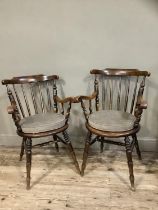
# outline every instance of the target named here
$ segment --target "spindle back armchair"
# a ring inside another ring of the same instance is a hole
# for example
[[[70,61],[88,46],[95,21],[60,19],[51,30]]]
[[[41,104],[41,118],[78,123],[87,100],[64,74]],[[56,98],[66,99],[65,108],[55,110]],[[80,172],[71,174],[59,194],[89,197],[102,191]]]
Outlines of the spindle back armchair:
[[[30,173],[31,169],[32,149],[33,147],[42,146],[46,145],[50,143],[55,143],[55,147],[57,151],[59,151],[58,142],[64,143],[67,147],[73,160],[77,170],[80,174],[80,169],[70,140],[68,134],[66,130],[68,127],[68,122],[70,114],[71,104],[74,99],[70,97],[62,99],[57,95],[57,81],[60,77],[56,75],[46,76],[41,74],[37,75],[14,77],[11,79],[3,80],[1,84],[6,85],[7,89],[8,96],[11,104],[8,108],[8,113],[11,114],[17,129],[17,134],[23,138],[20,155],[20,159],[21,161],[25,150],[26,154],[26,161],[27,179],[26,177],[27,185],[27,189],[30,189]],[[52,140],[38,144],[32,145],[32,139],[37,138],[44,137],[48,136],[52,136]],[[63,133],[63,138],[57,134]]]
[[[83,177],[88,155],[89,147],[98,140],[100,142],[100,146],[101,152],[103,151],[104,143],[109,143],[124,146],[126,149],[127,160],[128,164],[130,177],[131,187],[134,191],[134,178],[132,156],[132,151],[135,146],[139,159],[141,159],[141,154],[137,138],[137,135],[136,135],[140,128],[140,122],[143,110],[147,108],[147,103],[143,99],[143,94],[145,85],[145,81],[146,77],[150,76],[150,73],[146,71],[140,71],[136,69],[116,69],[108,68],[104,70],[93,69],[89,72],[94,76],[94,93],[90,96],[79,96],[78,100],[80,101],[85,116],[86,122],[86,127],[88,131],[87,139],[86,139],[82,165],[81,174]],[[119,138],[123,136],[124,142]]]

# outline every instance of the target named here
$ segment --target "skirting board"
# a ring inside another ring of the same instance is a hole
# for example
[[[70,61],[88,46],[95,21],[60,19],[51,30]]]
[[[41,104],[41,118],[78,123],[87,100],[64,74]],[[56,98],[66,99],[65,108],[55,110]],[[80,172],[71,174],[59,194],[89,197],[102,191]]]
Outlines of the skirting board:
[[[158,152],[158,138],[156,139],[157,138],[143,137],[138,137],[140,147],[141,151],[151,151]],[[15,135],[8,135],[0,134],[0,146],[20,146],[22,137],[21,139],[19,136]],[[85,137],[74,137],[70,135],[71,137],[71,141],[75,149],[76,148],[84,148],[84,141]],[[34,139],[33,143],[34,142],[39,143],[45,141],[50,140],[51,137],[46,137],[48,138],[38,139]],[[100,144],[94,144],[93,148],[96,149],[94,148],[98,149],[99,145]],[[121,146],[120,149],[121,151]],[[106,148],[108,148],[107,146]],[[62,147],[62,144],[61,145]]]

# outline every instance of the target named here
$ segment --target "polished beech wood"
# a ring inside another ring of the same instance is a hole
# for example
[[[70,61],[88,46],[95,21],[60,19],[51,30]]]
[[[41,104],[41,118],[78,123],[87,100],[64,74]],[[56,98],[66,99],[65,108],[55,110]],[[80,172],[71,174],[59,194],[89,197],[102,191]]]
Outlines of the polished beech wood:
[[[125,140],[126,153],[128,166],[129,170],[129,175],[130,175],[129,177],[131,185],[131,189],[134,190],[135,190],[134,185],[134,177],[133,168],[132,153],[131,144],[130,140],[128,136],[126,136],[124,140]]]
[[[58,129],[48,131],[44,132],[34,133],[25,133],[21,131],[18,131],[17,129],[17,134],[22,137],[36,138],[45,137],[60,133],[67,129],[68,128],[68,124],[67,124],[62,127]]]
[[[81,171],[81,176],[85,175],[84,174],[84,171],[86,167],[87,157],[88,159],[88,154],[92,139],[92,134],[89,130],[87,136],[85,143],[84,151],[83,155],[83,159]]]
[[[21,162],[24,154],[26,142],[27,138],[25,137],[24,136],[22,142],[21,146],[20,159]]]
[[[15,124],[17,128],[17,134],[23,138],[21,146],[20,159],[21,161],[25,152],[26,154],[26,169],[27,173],[26,182],[26,188],[30,190],[30,181],[31,177],[30,175],[31,171],[32,157],[32,148],[34,147],[47,145],[54,142],[57,152],[59,149],[58,142],[62,142],[66,145],[71,156],[73,160],[75,167],[80,175],[80,171],[76,156],[74,151],[70,140],[66,131],[68,127],[68,122],[71,108],[71,104],[78,102],[77,98],[70,97],[62,99],[57,95],[57,88],[56,81],[60,77],[56,75],[46,76],[42,74],[38,75],[33,75],[14,77],[11,79],[7,79],[2,81],[2,85],[6,85],[7,89],[8,96],[11,104],[7,107],[8,114],[11,114]],[[45,131],[47,132],[27,133],[23,132],[21,127],[20,122],[23,118],[31,116],[40,113],[45,113],[50,111],[54,111],[54,112],[63,114],[65,117],[65,125],[62,127],[57,129],[51,130]],[[52,136],[52,140],[32,146],[32,140],[35,138],[47,137],[48,136]],[[57,135],[60,133],[63,133],[63,138]]]
[[[86,128],[93,133],[98,136],[104,137],[117,138],[123,137],[125,136],[129,136],[133,135],[133,134],[138,132],[140,130],[140,126],[134,128],[134,129],[126,131],[118,132],[104,131],[96,129],[92,127],[87,123],[86,124]]]
[[[141,159],[141,154],[137,138],[137,133],[140,129],[140,122],[143,110],[147,108],[147,104],[143,98],[143,94],[145,86],[145,79],[151,74],[147,71],[140,71],[137,69],[125,69],[107,68],[103,70],[95,69],[91,70],[90,73],[95,76],[94,79],[94,93],[90,96],[77,96],[78,101],[80,101],[86,121],[86,127],[88,131],[87,139],[86,139],[82,165],[81,174],[83,177],[86,164],[89,150],[90,146],[96,142],[100,142],[100,151],[103,153],[104,143],[116,144],[114,145],[124,146],[126,150],[127,161],[129,170],[129,177],[131,185],[131,189],[134,190],[134,176],[133,169],[132,152],[135,147],[139,159]],[[133,129],[125,131],[119,132],[104,131],[94,128],[89,125],[89,117],[94,111],[103,110],[119,110],[133,114],[136,118]],[[124,138],[124,143],[117,138]],[[92,134],[96,135],[96,137],[92,139]],[[92,105],[92,101],[94,101],[94,105]],[[89,104],[89,107],[86,106]]]
[[[2,80],[2,84],[4,85],[13,84],[21,84],[39,82],[47,81],[58,80],[59,78],[59,76],[57,75],[45,76],[47,75],[38,74],[40,75],[36,75],[24,76],[14,77],[11,79],[6,79]]]
[[[99,74],[111,76],[150,76],[150,73],[147,71],[141,71],[137,69],[123,69],[111,68],[107,68],[103,70],[95,69],[91,70],[90,73],[93,74]]]

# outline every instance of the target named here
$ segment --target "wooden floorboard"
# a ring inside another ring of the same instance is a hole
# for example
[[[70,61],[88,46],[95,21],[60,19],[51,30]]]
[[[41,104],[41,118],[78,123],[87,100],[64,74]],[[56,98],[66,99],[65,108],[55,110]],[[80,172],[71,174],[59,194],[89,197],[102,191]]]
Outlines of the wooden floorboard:
[[[86,210],[133,210],[137,209],[144,210],[158,210],[158,159],[156,154],[150,153],[143,153],[143,161],[138,161],[136,154],[133,155],[136,191],[134,192],[130,190],[128,170],[126,159],[125,152],[121,151],[112,150],[101,153],[95,151],[91,151],[88,160],[88,162],[84,177],[80,177],[77,173],[71,159],[68,156],[66,150],[62,149],[58,154],[54,149],[33,149],[33,159],[31,177],[31,188],[28,192],[25,188],[25,178],[26,174],[25,165],[25,157],[22,162],[19,162],[19,148],[0,148],[0,210],[63,210],[67,209]],[[82,150],[78,151],[76,149],[76,153],[80,166],[82,161]]]

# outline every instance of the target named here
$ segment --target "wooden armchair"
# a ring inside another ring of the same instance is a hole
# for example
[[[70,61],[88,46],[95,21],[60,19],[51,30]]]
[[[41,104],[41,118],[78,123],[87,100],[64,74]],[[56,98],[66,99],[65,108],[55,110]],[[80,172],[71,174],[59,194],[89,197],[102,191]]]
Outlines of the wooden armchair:
[[[70,97],[69,98],[61,99],[57,96],[57,88],[56,81],[60,78],[56,75],[49,76],[41,75],[35,75],[31,76],[27,76],[15,77],[11,79],[2,81],[2,85],[6,85],[7,89],[8,96],[11,104],[8,108],[8,113],[11,114],[17,129],[17,134],[23,138],[20,155],[20,159],[21,161],[25,150],[26,156],[26,164],[27,176],[26,181],[27,185],[27,189],[30,189],[30,173],[31,169],[32,149],[34,147],[47,145],[51,142],[55,142],[55,147],[57,151],[59,150],[58,141],[64,143],[67,147],[73,160],[77,170],[80,174],[80,169],[70,140],[66,130],[67,130],[68,126],[68,122],[70,114],[71,104],[74,99]],[[32,146],[32,139],[37,138],[44,137],[48,136],[52,136],[52,140],[39,144]],[[63,138],[57,134],[63,133]]]
[[[145,85],[145,81],[146,77],[151,75],[146,71],[140,71],[136,69],[109,69],[101,70],[95,69],[90,71],[91,74],[95,76],[94,83],[94,93],[90,96],[79,96],[78,99],[81,103],[82,108],[85,116],[86,122],[86,127],[88,131],[87,139],[86,139],[82,165],[81,174],[83,177],[88,155],[89,147],[98,140],[100,143],[101,152],[103,151],[104,143],[109,143],[122,146],[125,146],[128,165],[129,169],[131,187],[134,191],[134,178],[132,156],[132,152],[135,146],[139,159],[141,159],[141,154],[137,138],[137,133],[140,128],[139,122],[140,124],[141,117],[143,110],[147,108],[147,103],[143,99],[143,94]],[[119,138],[123,136],[124,142]]]

